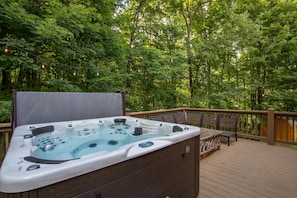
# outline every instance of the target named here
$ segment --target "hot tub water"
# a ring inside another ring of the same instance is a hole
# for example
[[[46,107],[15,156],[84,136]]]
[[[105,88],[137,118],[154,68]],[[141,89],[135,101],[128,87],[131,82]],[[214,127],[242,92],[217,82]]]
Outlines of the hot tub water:
[[[79,158],[85,155],[98,152],[110,152],[116,150],[125,145],[142,140],[159,137],[167,136],[179,130],[173,130],[179,126],[174,126],[172,130],[166,129],[168,130],[159,131],[163,124],[158,124],[151,122],[138,122],[136,119],[135,123],[126,123],[126,119],[115,119],[113,124],[107,123],[101,120],[98,121],[98,125],[90,124],[88,127],[84,122],[79,125],[67,124],[63,126],[64,123],[52,125],[36,128],[31,126],[32,130],[37,136],[27,136],[32,138],[32,145],[37,147],[32,151],[30,156],[36,158],[50,161],[55,160],[61,162]],[[180,128],[179,131],[187,130],[189,129],[187,127],[183,129]],[[33,158],[25,158],[25,160],[32,160]]]

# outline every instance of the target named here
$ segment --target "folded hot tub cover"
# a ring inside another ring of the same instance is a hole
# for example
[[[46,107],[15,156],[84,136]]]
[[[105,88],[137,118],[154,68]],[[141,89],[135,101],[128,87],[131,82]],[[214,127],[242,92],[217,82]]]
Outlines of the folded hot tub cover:
[[[13,128],[21,125],[52,122],[76,120],[98,118],[116,116],[121,116],[125,114],[125,100],[123,92],[116,92],[112,93],[104,92],[99,93],[93,92],[36,92],[14,91],[13,98]]]

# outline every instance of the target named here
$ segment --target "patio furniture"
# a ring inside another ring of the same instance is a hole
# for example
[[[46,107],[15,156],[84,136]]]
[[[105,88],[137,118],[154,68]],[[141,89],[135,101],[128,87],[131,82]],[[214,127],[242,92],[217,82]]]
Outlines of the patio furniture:
[[[219,122],[218,115],[220,114],[212,113],[205,113],[204,113],[202,118],[201,116],[202,122],[200,123],[202,123],[201,127],[213,129],[219,129],[218,124],[219,126]]]
[[[230,114],[221,114],[209,112],[199,112],[201,113],[192,114],[188,114],[188,118],[190,123],[195,123],[199,126],[204,128],[213,129],[210,133],[216,134],[216,131],[220,133],[220,137],[223,138],[227,139],[228,145],[229,147],[230,145],[230,139],[233,135],[234,136],[237,142],[237,131],[238,115]]]
[[[197,126],[201,127],[202,125],[203,120],[204,112],[189,111],[188,113],[187,111],[187,122],[188,124]]]
[[[221,136],[222,138],[226,138],[228,143],[228,146],[230,146],[230,139],[233,135],[234,136],[236,141],[237,141],[237,129],[238,119],[238,115],[224,114],[218,114],[218,125],[217,129],[220,130],[222,130]]]
[[[203,157],[208,155],[215,151],[220,149],[221,141],[221,135],[222,131],[206,128],[201,128],[200,143],[200,157]]]
[[[205,128],[215,129],[216,130],[221,131],[220,136],[221,138],[226,139],[227,139],[228,146],[230,146],[230,139],[233,135],[235,138],[237,142],[237,133],[238,115],[236,114],[222,114],[208,113],[204,113],[202,117],[201,115],[202,122],[201,120],[202,125],[201,126]]]

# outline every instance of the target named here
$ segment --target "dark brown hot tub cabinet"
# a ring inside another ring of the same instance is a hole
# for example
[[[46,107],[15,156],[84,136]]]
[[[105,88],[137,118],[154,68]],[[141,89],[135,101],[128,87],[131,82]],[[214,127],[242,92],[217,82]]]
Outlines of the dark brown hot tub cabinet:
[[[199,190],[199,169],[200,135],[192,138],[172,145],[154,152],[132,159],[104,168],[73,178],[40,188],[25,192],[8,194],[0,193],[0,197],[4,197],[15,198],[19,197],[34,198],[64,198],[68,197],[79,198],[118,198],[122,197],[129,198],[163,198],[167,197],[174,198],[194,198],[198,196]]]

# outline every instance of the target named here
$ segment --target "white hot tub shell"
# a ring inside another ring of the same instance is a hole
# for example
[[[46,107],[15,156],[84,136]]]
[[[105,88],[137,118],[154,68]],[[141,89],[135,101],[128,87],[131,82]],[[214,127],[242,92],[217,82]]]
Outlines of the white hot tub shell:
[[[8,151],[2,164],[0,172],[0,191],[4,193],[13,193],[26,192],[34,190],[102,169],[135,158],[139,157],[187,140],[196,137],[200,135],[200,128],[193,126],[148,120],[125,116],[110,117],[73,121],[46,123],[34,124],[18,126],[13,133]],[[185,146],[184,150],[185,154],[192,152],[191,146]],[[196,158],[199,158],[199,152]]]

